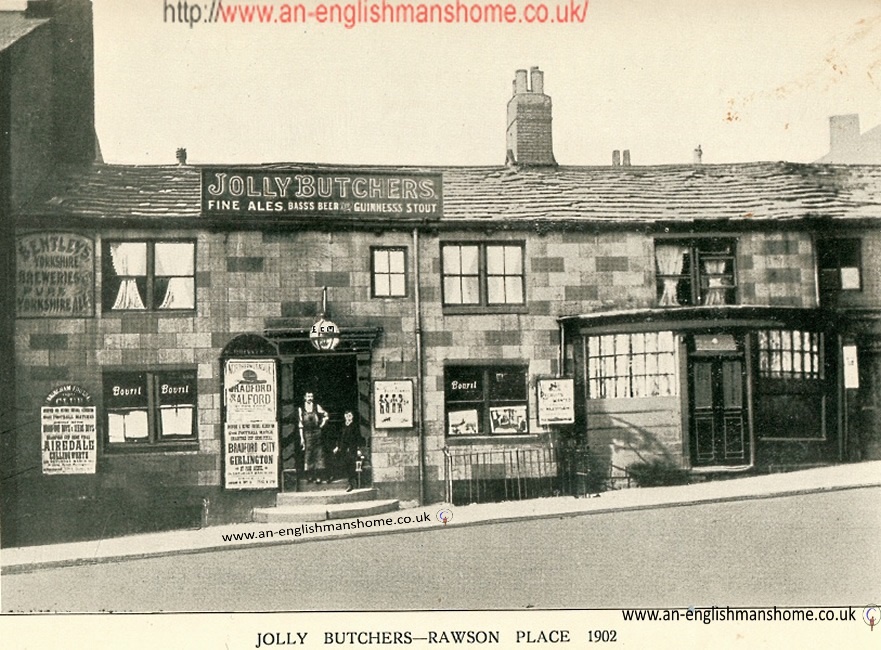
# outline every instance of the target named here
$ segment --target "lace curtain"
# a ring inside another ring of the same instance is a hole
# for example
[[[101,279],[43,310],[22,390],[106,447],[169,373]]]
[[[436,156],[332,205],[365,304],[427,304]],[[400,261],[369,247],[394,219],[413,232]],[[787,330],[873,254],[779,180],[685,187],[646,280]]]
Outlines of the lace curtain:
[[[193,246],[189,243],[155,243],[155,274],[157,278],[167,278],[168,283],[163,299],[159,305],[159,309],[192,309],[194,305],[194,263]]]
[[[662,276],[676,276],[682,274],[684,266],[684,259],[689,250],[685,247],[678,245],[658,245],[656,249],[656,260],[659,272]],[[676,277],[663,277],[663,286],[659,304],[663,306],[676,306],[680,304],[677,298],[677,290],[680,279]]]
[[[704,267],[705,271],[708,276],[708,285],[706,294],[704,300],[704,305],[721,305],[726,304],[726,288],[724,284],[724,278],[720,276],[725,272],[725,260],[704,260]]]
[[[134,276],[146,276],[146,243],[134,242],[111,243],[110,250],[114,272],[122,279],[117,295],[112,308],[122,310],[145,309],[145,305],[138,289],[136,280]]]

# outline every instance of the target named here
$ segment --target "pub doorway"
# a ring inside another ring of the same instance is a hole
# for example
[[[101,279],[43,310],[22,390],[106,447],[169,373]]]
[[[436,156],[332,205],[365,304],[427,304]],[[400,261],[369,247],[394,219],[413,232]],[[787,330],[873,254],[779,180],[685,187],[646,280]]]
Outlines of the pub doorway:
[[[345,411],[351,410],[359,420],[359,399],[357,355],[353,353],[337,354],[322,353],[299,355],[281,359],[279,378],[280,433],[282,450],[282,491],[294,491],[303,487],[304,454],[300,443],[299,412],[307,392],[313,393],[315,402],[328,413],[328,420],[320,433],[327,477],[342,478],[345,470],[337,461],[339,456],[333,454],[343,424]]]

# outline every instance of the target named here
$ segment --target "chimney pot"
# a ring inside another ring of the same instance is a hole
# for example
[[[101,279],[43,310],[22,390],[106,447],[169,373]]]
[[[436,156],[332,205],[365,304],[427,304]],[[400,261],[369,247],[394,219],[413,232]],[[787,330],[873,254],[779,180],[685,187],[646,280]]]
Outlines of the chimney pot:
[[[183,165],[187,164],[187,152],[186,148],[181,148],[176,149],[176,157],[178,164]]]
[[[694,149],[693,156],[693,161],[696,166],[702,164],[702,152],[701,145],[699,145]]]
[[[612,165],[615,166],[620,166],[621,162],[620,150],[613,150],[612,155]]]
[[[514,95],[528,93],[527,84],[527,71],[524,69],[520,69],[515,72],[514,87]]]
[[[631,165],[631,161],[630,150],[623,150],[623,163],[622,161],[623,166],[629,166]]]
[[[537,66],[530,69],[530,92],[537,94],[544,94],[543,89],[543,73]]]

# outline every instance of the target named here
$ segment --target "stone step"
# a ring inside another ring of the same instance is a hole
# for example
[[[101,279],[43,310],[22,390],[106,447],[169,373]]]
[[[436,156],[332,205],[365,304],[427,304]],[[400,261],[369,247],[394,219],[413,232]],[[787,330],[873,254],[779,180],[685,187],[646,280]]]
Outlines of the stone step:
[[[274,508],[259,508],[254,510],[254,521],[262,523],[283,523],[314,522],[332,519],[349,519],[376,515],[399,510],[399,501],[393,500],[377,500],[349,503],[336,504],[292,505],[278,506]]]
[[[363,501],[371,501],[377,499],[378,491],[374,488],[367,488],[355,489],[349,492],[339,488],[331,490],[300,492],[277,493],[276,506],[283,506],[331,504],[349,503]]]

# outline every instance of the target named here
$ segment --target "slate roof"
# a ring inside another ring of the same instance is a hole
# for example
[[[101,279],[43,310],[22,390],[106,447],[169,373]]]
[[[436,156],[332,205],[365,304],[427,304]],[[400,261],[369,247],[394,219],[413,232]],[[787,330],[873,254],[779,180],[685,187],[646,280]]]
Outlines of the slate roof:
[[[29,33],[41,25],[50,21],[47,19],[38,19],[26,18],[22,12],[16,12],[0,11],[0,52],[2,52],[24,37]]]
[[[398,173],[440,173],[443,177],[443,222],[508,222],[527,221],[607,223],[642,223],[708,221],[749,222],[799,220],[815,217],[839,220],[881,219],[881,166],[853,166],[763,162],[746,164],[531,168],[487,167],[418,167],[310,165],[277,163],[247,167],[252,170],[295,171],[344,171]],[[49,185],[48,199],[32,203],[19,213],[20,224],[35,218],[59,217],[58,223],[96,219],[110,223],[131,221],[171,223],[208,220],[200,215],[200,168],[196,166],[142,166],[97,164],[89,168],[67,170]]]

